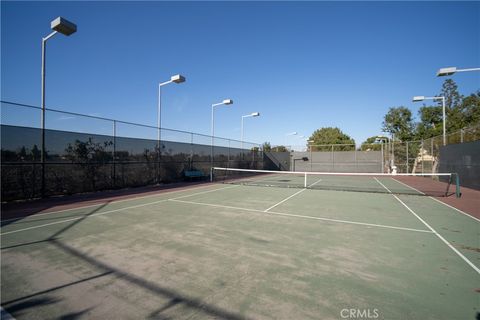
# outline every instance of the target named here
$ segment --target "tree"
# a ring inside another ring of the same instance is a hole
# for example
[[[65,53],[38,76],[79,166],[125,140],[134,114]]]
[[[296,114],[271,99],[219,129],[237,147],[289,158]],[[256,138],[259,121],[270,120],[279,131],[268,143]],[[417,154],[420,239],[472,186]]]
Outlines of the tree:
[[[418,139],[422,139],[429,138],[435,136],[441,135],[443,131],[443,115],[442,106],[424,106],[419,109],[419,113],[421,121],[417,125],[415,134]]]
[[[281,145],[279,146],[272,147],[270,151],[275,152],[288,152],[288,150],[285,146]]]
[[[312,151],[324,151],[331,150],[331,146],[324,146],[327,145],[340,144],[344,144],[344,146],[340,146],[334,149],[338,151],[343,150],[355,150],[355,142],[353,138],[342,132],[339,128],[335,127],[325,127],[315,130],[309,139],[310,144]]]
[[[383,130],[390,133],[394,134],[396,139],[405,140],[411,140],[413,133],[414,124],[412,119],[412,115],[411,111],[407,108],[403,106],[397,107],[391,107],[386,115],[385,114],[383,125]]]
[[[83,170],[85,179],[90,182],[92,190],[95,190],[96,181],[100,179],[99,175],[101,167],[111,160],[112,156],[106,149],[114,143],[111,141],[105,141],[103,144],[94,142],[91,137],[86,141],[81,141],[77,139],[73,145],[69,143],[65,150],[67,159],[74,163],[78,163],[77,166]]]
[[[360,150],[363,151],[371,151],[369,150],[380,151],[382,148],[382,143],[387,143],[389,139],[386,137],[373,136],[368,138],[361,144]]]
[[[445,102],[446,108],[447,110],[451,110],[460,105],[462,101],[463,97],[459,94],[457,85],[453,79],[446,79],[442,85],[442,89],[440,95],[445,97]],[[440,103],[441,105],[441,100]]]
[[[446,131],[450,132],[458,130],[462,128],[466,125],[462,108],[463,97],[459,93],[457,84],[451,79],[446,79],[442,85],[442,89],[440,95],[445,97],[446,119]],[[439,101],[440,106],[442,101]]]
[[[31,151],[32,159],[33,161],[37,161],[41,160],[41,149],[40,151],[36,144],[34,145],[33,146]],[[48,154],[44,155],[47,156],[47,155]]]
[[[464,116],[464,122],[465,126],[474,125],[480,123],[480,91],[475,92],[477,93],[471,95],[464,98],[461,105],[462,112]]]
[[[265,151],[271,151],[272,148],[270,142],[264,142],[262,145],[262,150]]]

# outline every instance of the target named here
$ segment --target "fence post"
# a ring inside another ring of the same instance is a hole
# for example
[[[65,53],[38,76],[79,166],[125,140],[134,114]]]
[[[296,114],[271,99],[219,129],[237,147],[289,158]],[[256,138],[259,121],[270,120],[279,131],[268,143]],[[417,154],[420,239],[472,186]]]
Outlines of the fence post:
[[[422,170],[422,174],[424,174],[424,162],[423,158],[424,152],[424,141],[422,138],[421,143],[421,162],[422,162],[421,166]]]
[[[333,144],[331,145],[332,149],[331,154],[332,168],[332,172],[334,172],[335,168],[334,152],[334,146]]]
[[[354,146],[354,154],[355,168],[355,172],[358,172],[357,155],[357,150],[355,144]]]
[[[190,157],[189,170],[193,170],[194,165],[193,162],[194,156],[194,152],[193,147],[194,137],[193,133],[190,133],[191,137],[190,148]]]
[[[113,120],[113,159],[113,186],[115,189],[116,185],[116,120]]]
[[[381,173],[384,173],[384,141],[382,141],[381,146]]]
[[[406,173],[409,173],[409,150],[408,146],[409,142],[407,140],[406,145]]]
[[[463,128],[461,129],[460,130],[461,141],[459,142],[463,143],[464,141],[464,132]]]
[[[254,168],[255,169],[256,169],[255,158],[256,148],[255,146],[251,148],[252,156],[252,165]]]
[[[228,139],[228,153],[227,164],[227,168],[231,167],[230,166],[230,159],[231,145],[231,141],[232,140]]]
[[[430,173],[434,173],[434,165],[435,161],[434,150],[434,144],[433,142],[434,138],[430,138],[431,142],[430,144],[431,144],[430,148],[431,148],[432,166],[431,164],[432,170],[431,168],[432,172]]]
[[[309,145],[310,151],[310,170],[312,173],[313,169],[313,162],[312,151],[312,147],[313,146]]]

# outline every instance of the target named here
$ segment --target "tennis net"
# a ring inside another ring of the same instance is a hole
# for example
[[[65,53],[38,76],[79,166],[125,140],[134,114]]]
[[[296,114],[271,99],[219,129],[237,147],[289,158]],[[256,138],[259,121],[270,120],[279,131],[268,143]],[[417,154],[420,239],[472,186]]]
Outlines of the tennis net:
[[[461,196],[458,175],[454,173],[404,174],[360,173],[305,172],[259,170],[212,167],[211,178],[211,182],[259,186],[264,186],[294,188],[304,188],[313,189],[346,191],[419,195],[442,197],[455,195],[457,197]]]

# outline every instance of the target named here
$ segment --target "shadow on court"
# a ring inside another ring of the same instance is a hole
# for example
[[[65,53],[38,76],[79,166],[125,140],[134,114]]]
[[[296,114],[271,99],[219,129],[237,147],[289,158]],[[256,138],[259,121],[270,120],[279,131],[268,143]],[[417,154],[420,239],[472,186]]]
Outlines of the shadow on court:
[[[72,209],[87,205],[100,204],[106,201],[109,202],[125,199],[159,194],[174,189],[182,190],[190,188],[197,185],[206,184],[204,181],[197,182],[182,182],[153,186],[139,187],[119,190],[115,190],[83,194],[73,195],[32,200],[21,202],[16,202],[2,203],[1,206],[2,215],[1,216],[2,220],[10,220],[1,222],[2,226],[17,222],[29,216],[44,212],[55,210]]]
[[[100,272],[99,274],[76,281],[56,286],[4,302],[2,304],[6,311],[17,317],[22,316],[29,309],[33,309],[51,304],[55,304],[68,298],[63,296],[56,291],[90,281],[94,281],[104,277],[113,277],[120,279],[140,288],[153,294],[169,300],[167,303],[150,313],[149,318],[162,318],[162,313],[175,306],[182,305],[194,310],[195,313],[202,313],[215,318],[232,320],[249,319],[244,316],[209,304],[201,299],[187,296],[171,289],[166,288],[135,275],[98,260],[66,244],[61,241],[61,235],[77,225],[109,204],[109,202],[107,202],[64,227],[54,233],[46,239],[2,248],[3,250],[42,243],[49,243],[60,251],[69,255],[75,259],[79,259],[87,263]],[[63,315],[58,319],[76,319],[81,317],[93,309],[93,307],[79,311]],[[56,293],[62,298],[50,297],[49,294]],[[74,301],[79,297],[68,297]]]

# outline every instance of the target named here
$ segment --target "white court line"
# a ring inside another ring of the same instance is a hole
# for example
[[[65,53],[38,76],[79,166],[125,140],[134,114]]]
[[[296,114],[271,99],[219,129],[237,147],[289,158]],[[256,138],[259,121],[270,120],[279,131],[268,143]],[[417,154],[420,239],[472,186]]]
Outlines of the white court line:
[[[281,204],[295,196],[306,190],[307,189],[303,189],[299,191],[288,197],[277,203],[265,210],[263,211],[266,212],[267,212],[277,206]]]
[[[137,205],[108,211],[96,213],[88,216],[82,216],[63,220],[45,224],[39,225],[11,231],[1,233],[0,236],[30,230],[44,227],[57,224],[73,221],[82,219],[87,218],[98,216],[115,212],[122,211],[127,209],[131,209],[145,206],[159,203],[163,202],[168,201],[168,199],[165,199],[161,200],[145,204]]]
[[[301,215],[276,212],[271,212],[273,211],[266,212],[263,210],[253,209],[238,207],[221,205],[205,203],[189,201],[179,200],[172,200],[171,201],[189,204],[200,205],[222,208],[240,210],[253,212],[260,213],[265,213],[271,215],[278,215],[283,216],[300,218],[317,220],[333,222],[349,224],[360,225],[375,227],[385,228],[410,231],[428,233],[433,233],[432,231],[419,229],[410,228],[402,227],[398,227],[386,225],[366,223],[353,221],[334,219]]]
[[[441,240],[449,247],[459,256],[479,274],[480,274],[480,269],[461,253],[444,238],[433,228],[419,216],[410,208],[399,198],[394,194],[382,183],[375,177],[373,178],[383,187],[397,200],[410,212],[416,217],[429,229]]]
[[[32,214],[33,215],[24,216],[16,218],[4,219],[1,220],[2,223],[5,222],[23,219],[30,217],[34,217],[52,214],[59,213],[76,210],[80,210],[85,208],[89,208],[97,206],[100,206],[104,204],[110,204],[136,200],[146,198],[153,197],[157,197],[166,194],[176,193],[184,191],[195,190],[195,189],[204,188],[213,185],[205,185],[203,186],[199,186],[190,188],[187,190],[174,190],[168,191],[161,193],[143,196],[129,198],[127,199],[116,200],[109,202],[103,202],[95,204],[78,207],[61,210],[49,212]],[[217,188],[213,190],[218,190]]]
[[[431,196],[427,196],[431,199],[448,207],[457,211],[462,214],[467,216],[479,222],[480,222],[480,219],[477,218],[459,209],[454,207],[435,198]],[[401,181],[391,178],[395,181],[402,184],[403,185],[424,195],[426,194],[422,192],[417,189],[406,184]]]
[[[457,211],[462,214],[475,220],[478,222],[480,222],[480,219],[477,218],[459,209],[441,201],[435,198],[430,196],[431,199],[448,207]]]
[[[45,224],[39,225],[11,231],[0,233],[0,236],[35,229],[44,227],[57,224],[73,221],[86,218],[94,217],[107,214],[125,210],[130,209],[161,203],[169,200],[178,199],[176,198],[171,198],[169,199],[164,199],[144,204],[137,205],[106,211],[97,213],[90,215],[77,217],[63,220]],[[237,186],[231,186],[227,187],[206,191],[211,192],[235,187]],[[203,194],[207,192],[197,192],[188,196],[193,196],[199,194]],[[177,197],[180,198],[182,197]]]
[[[286,201],[295,196],[299,194],[305,190],[307,189],[303,189],[299,191],[283,200],[272,206],[265,210],[264,211],[264,212],[268,212],[270,210]],[[312,186],[316,184],[321,181],[323,180],[321,179],[319,179],[319,180],[308,186],[307,188]]]
[[[313,183],[306,187],[308,188],[313,186],[318,183],[322,181],[322,179],[319,179],[319,180]]]
[[[192,196],[194,196],[207,193],[213,192],[219,190],[223,190],[237,187],[240,185],[232,185],[234,186],[230,186],[217,189],[204,191],[202,192],[198,192],[193,194],[181,196],[175,198],[167,199],[169,200],[173,200],[180,199]]]

